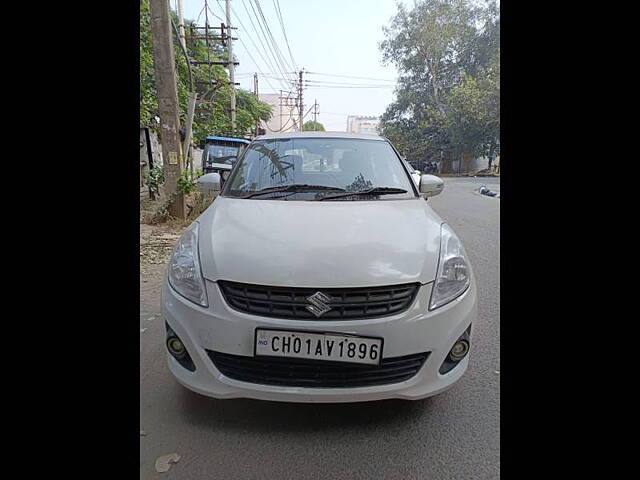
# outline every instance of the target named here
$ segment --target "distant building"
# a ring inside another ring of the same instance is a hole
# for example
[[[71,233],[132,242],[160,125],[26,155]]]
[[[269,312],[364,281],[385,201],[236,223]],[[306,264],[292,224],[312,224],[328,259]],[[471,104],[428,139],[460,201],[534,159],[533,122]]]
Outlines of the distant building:
[[[368,134],[378,134],[378,129],[380,121],[380,117],[372,116],[347,116],[347,132],[353,133]]]
[[[298,110],[295,104],[295,97],[289,96],[285,92],[281,95],[280,93],[268,94],[259,94],[259,100],[272,106],[272,114],[271,119],[267,122],[260,121],[260,128],[265,129],[265,133],[286,132],[290,132],[297,131],[298,115]]]

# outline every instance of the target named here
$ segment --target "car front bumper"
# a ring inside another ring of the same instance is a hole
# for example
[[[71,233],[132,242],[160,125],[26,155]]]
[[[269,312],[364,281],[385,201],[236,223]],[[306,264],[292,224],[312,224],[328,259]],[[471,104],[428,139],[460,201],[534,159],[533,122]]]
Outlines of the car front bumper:
[[[182,340],[196,367],[193,373],[181,366],[167,351],[169,369],[181,384],[198,393],[220,399],[235,398],[248,398],[277,401],[302,402],[355,402],[397,398],[415,400],[431,396],[450,388],[465,372],[474,346],[471,338],[471,352],[447,374],[440,374],[439,369],[454,343],[475,320],[477,309],[476,288],[473,279],[466,292],[450,303],[431,312],[427,309],[433,283],[422,285],[410,309],[394,316],[364,320],[330,321],[287,320],[260,317],[233,310],[228,306],[215,282],[206,281],[209,308],[199,307],[177,294],[165,280],[162,295],[163,316],[168,325]],[[206,350],[238,355],[253,356],[255,328],[276,328],[308,331],[335,332],[384,338],[383,358],[396,357],[425,352],[430,352],[426,362],[415,376],[403,382],[385,385],[347,388],[318,388],[275,386],[243,382],[225,376],[215,367]]]

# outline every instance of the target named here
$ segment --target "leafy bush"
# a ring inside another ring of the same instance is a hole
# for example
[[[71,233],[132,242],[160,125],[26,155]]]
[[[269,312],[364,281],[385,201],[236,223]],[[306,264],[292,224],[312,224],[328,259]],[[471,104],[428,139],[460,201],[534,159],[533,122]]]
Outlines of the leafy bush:
[[[164,172],[163,168],[159,166],[156,166],[146,173],[144,179],[145,182],[148,186],[153,194],[156,196],[160,196],[160,187],[165,183]]]
[[[196,188],[196,179],[203,174],[202,173],[201,170],[195,170],[192,178],[190,170],[184,170],[178,180],[177,184],[177,188],[178,192],[187,195],[191,194]]]

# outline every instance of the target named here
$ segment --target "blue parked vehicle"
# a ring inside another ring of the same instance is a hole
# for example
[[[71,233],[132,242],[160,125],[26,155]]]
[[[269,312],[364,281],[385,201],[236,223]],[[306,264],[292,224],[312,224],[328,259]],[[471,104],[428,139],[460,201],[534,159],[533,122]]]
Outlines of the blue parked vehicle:
[[[243,138],[208,136],[200,143],[203,149],[202,160],[202,170],[203,174],[215,172],[221,173],[230,171],[241,152],[251,142]]]

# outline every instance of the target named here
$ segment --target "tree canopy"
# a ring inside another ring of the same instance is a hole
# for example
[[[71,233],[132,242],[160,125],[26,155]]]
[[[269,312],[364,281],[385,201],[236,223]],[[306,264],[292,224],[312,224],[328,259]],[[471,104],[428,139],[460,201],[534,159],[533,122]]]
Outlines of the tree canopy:
[[[198,95],[192,130],[194,139],[201,139],[208,135],[243,136],[253,130],[258,119],[266,121],[271,117],[271,106],[258,100],[255,96],[246,90],[236,89],[236,132],[232,131],[230,117],[230,100],[231,90],[228,73],[222,65],[191,65],[194,87]],[[154,118],[157,114],[157,102],[150,21],[149,0],[141,0],[140,5],[140,125],[150,127],[157,130],[157,124]],[[181,123],[186,120],[187,105],[190,85],[189,78],[189,68],[178,39],[174,34],[174,44]],[[211,42],[208,49],[204,39],[189,39],[185,42],[190,59],[198,61],[221,61],[227,59],[227,50],[219,41]],[[189,36],[189,26],[194,24],[193,20],[185,20],[185,30]],[[172,12],[174,23],[178,25],[177,16]],[[193,33],[202,34],[202,29]]]
[[[385,38],[379,45],[384,63],[396,65],[400,75],[394,101],[388,106],[381,119],[381,130],[409,159],[420,160],[445,159],[445,165],[464,154],[472,156],[491,155],[499,152],[500,112],[500,52],[499,41],[500,25],[499,10],[494,0],[480,2],[468,0],[418,0],[410,11],[400,3],[389,27],[383,27]]]
[[[304,123],[303,126],[302,130],[305,131],[325,131],[325,129],[323,125],[319,122],[316,122],[311,120]]]

